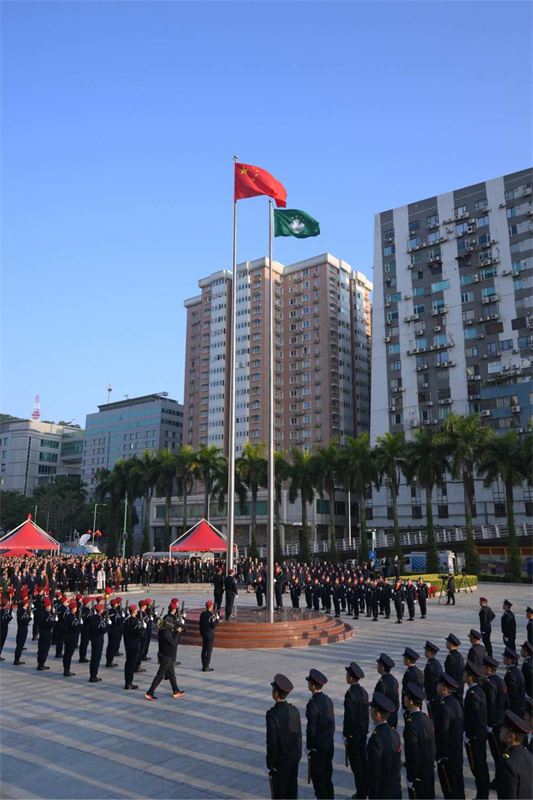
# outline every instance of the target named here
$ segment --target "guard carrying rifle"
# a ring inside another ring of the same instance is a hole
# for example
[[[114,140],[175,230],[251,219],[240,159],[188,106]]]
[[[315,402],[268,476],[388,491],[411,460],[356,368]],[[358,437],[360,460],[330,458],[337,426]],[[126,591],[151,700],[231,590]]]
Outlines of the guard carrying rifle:
[[[1,655],[8,631],[9,625],[13,618],[12,608],[11,605],[7,599],[2,599],[0,602],[0,661],[6,661]]]
[[[51,645],[52,639],[52,632],[55,625],[56,619],[55,615],[52,611],[52,601],[47,596],[43,599],[39,629],[39,636],[37,648],[37,671],[43,671],[51,669],[45,665]]]
[[[77,609],[77,600],[72,600],[69,605],[67,610],[63,617],[64,639],[63,664],[63,673],[64,677],[72,677],[76,674],[70,671],[72,657],[76,648],[82,624],[76,615]]]
[[[125,676],[125,690],[134,690],[138,688],[133,682],[135,666],[138,660],[140,645],[142,638],[142,625],[137,617],[138,611],[137,605],[132,604],[128,606],[129,616],[125,619],[123,629],[124,642],[126,657],[124,670]]]
[[[180,635],[185,629],[182,616],[178,614],[178,606],[172,602],[170,612],[160,622],[158,636],[158,642],[159,646],[158,653],[159,669],[149,689],[145,694],[147,700],[153,701],[158,699],[155,695],[156,688],[165,677],[170,681],[173,697],[178,698],[184,696],[185,692],[180,690],[176,679],[174,663]]]
[[[122,616],[118,607],[119,603],[118,598],[114,598],[110,601],[111,611],[108,610],[108,627],[107,631],[108,639],[108,644],[106,650],[106,668],[112,668],[119,666],[113,660],[119,649],[120,641],[122,636],[123,622]]]
[[[90,675],[89,682],[94,683],[101,682],[102,679],[98,677],[98,672],[102,655],[104,638],[107,631],[108,626],[104,616],[104,603],[98,603],[95,607],[95,612],[90,619],[90,636],[91,646]]]
[[[83,623],[81,630],[79,650],[79,663],[89,663],[89,659],[87,657],[87,651],[90,639],[90,617],[92,614],[92,610],[89,606],[93,602],[94,598],[88,597],[84,597],[82,601],[81,614],[81,620]]]

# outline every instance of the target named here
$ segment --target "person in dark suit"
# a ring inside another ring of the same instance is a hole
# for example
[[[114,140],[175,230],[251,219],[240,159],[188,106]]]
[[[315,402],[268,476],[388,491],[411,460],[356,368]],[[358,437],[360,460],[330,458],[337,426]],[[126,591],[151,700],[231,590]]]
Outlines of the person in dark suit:
[[[39,627],[39,634],[37,656],[38,672],[51,669],[45,665],[51,645],[53,628],[55,624],[55,617],[51,612],[52,601],[46,596],[43,600],[40,616]]]
[[[533,646],[527,641],[525,641],[522,646],[521,651],[521,655],[524,660],[521,669],[524,679],[526,696],[533,697],[533,661],[532,657],[533,653]]]
[[[491,622],[495,619],[495,615],[491,608],[489,607],[487,598],[481,597],[479,601],[480,605],[479,617],[480,623],[480,629],[482,636],[483,643],[485,647],[487,655],[492,656],[493,651],[491,641]]]
[[[424,582],[422,577],[420,577],[416,586],[417,597],[420,609],[421,619],[425,619],[427,615],[427,609],[428,587]]]
[[[477,792],[477,798],[488,798],[490,781],[487,763],[487,730],[488,726],[486,697],[479,683],[484,673],[478,666],[471,661],[467,660],[464,673],[464,682],[467,686],[464,703],[464,722],[465,744],[469,761],[475,780]]]
[[[235,599],[238,595],[237,585],[233,569],[229,569],[228,574],[224,580],[224,588],[226,596],[225,613],[225,619],[228,620],[232,617]]]
[[[370,714],[375,727],[368,741],[367,752],[368,797],[372,800],[383,798],[394,800],[401,797],[401,742],[399,734],[388,723],[389,715],[395,711],[394,703],[386,696],[379,692],[375,692],[372,699]]]
[[[28,630],[31,620],[31,613],[29,609],[29,598],[27,595],[22,597],[18,605],[16,618],[17,620],[16,646],[14,656],[14,665],[18,666],[26,663],[20,659],[28,634]]]
[[[404,733],[404,748],[407,783],[411,796],[428,800],[435,798],[435,788],[434,765],[436,751],[435,746],[435,737],[433,725],[428,716],[422,712],[422,705],[427,696],[421,687],[413,683],[408,683],[403,694],[403,704],[406,711]]]
[[[300,598],[302,590],[298,577],[296,576],[293,581],[290,587],[290,595],[293,608],[300,608]]]
[[[302,754],[302,735],[300,714],[297,708],[286,700],[294,685],[285,675],[277,674],[271,684],[272,688],[272,694],[275,704],[266,714],[266,726],[267,730],[266,743],[267,747],[266,762],[270,775],[271,781],[272,797],[282,800],[286,798],[290,800],[298,797],[298,769]]]
[[[367,771],[366,748],[369,723],[369,699],[366,690],[360,685],[359,681],[364,678],[364,672],[355,662],[351,662],[349,666],[345,667],[346,673],[346,678],[349,688],[345,695],[344,706],[343,736],[345,740],[346,752],[354,778],[356,791],[354,798],[367,798]]]
[[[504,723],[500,733],[500,738],[505,748],[504,752],[496,767],[496,785],[498,798],[514,800],[530,800],[533,796],[533,756],[523,745],[526,736],[532,732],[528,724],[519,716],[508,710],[505,715]]]
[[[263,583],[262,576],[258,574],[257,578],[255,590],[257,605],[261,609],[265,603],[265,584]]]
[[[508,698],[509,709],[522,718],[525,710],[525,687],[524,678],[517,665],[519,658],[518,654],[506,646],[503,656],[503,661],[507,668],[504,680]]]
[[[469,633],[469,640],[471,644],[471,647],[467,655],[467,661],[470,661],[476,665],[484,675],[484,664],[483,660],[487,653],[485,647],[481,643],[481,633],[475,629],[471,629]]]
[[[210,666],[211,656],[215,639],[215,632],[219,619],[219,615],[214,609],[214,603],[211,601],[206,601],[206,608],[199,617],[199,628],[203,643],[201,652],[202,672],[210,672],[214,670]]]
[[[330,698],[322,692],[323,687],[327,682],[327,677],[315,669],[311,669],[306,679],[311,696],[306,708],[307,725],[306,738],[310,769],[310,773],[317,800],[332,800],[334,796],[334,789],[332,779],[333,766],[335,722],[333,704]]]
[[[408,610],[409,616],[409,621],[415,621],[415,610],[416,588],[409,577],[405,589],[405,599]]]
[[[281,569],[277,568],[275,575],[274,584],[274,588],[276,611],[280,611],[283,606],[283,595],[285,588],[286,580],[285,582],[285,577]]]
[[[457,685],[454,694],[462,706],[463,700],[463,685],[464,659],[458,648],[462,643],[455,634],[451,633],[446,638],[446,646],[449,651],[444,664],[444,671],[453,678]]]
[[[375,686],[374,693],[379,693],[383,694],[390,699],[394,706],[394,710],[388,713],[387,721],[390,727],[397,728],[398,718],[398,711],[400,703],[399,690],[399,685],[397,679],[391,674],[391,670],[395,665],[394,659],[382,652],[377,660],[377,670],[381,677]]]
[[[214,607],[217,612],[219,612],[222,604],[223,595],[224,591],[224,577],[222,573],[222,568],[218,567],[216,572],[213,578],[214,590]]]
[[[447,673],[443,672],[439,680],[437,688],[440,699],[435,720],[436,756],[439,778],[445,800],[464,800],[465,794],[463,771],[463,711],[461,705],[454,694],[458,687],[457,682]]]
[[[73,655],[77,646],[82,625],[76,614],[77,610],[77,602],[74,600],[69,604],[68,609],[63,618],[64,636],[63,665],[63,673],[64,677],[73,677],[76,673],[72,673],[70,668]]]
[[[515,650],[516,642],[516,619],[514,614],[511,610],[513,604],[506,599],[503,602],[503,612],[501,619],[501,627],[504,645],[512,650]]]
[[[108,625],[103,615],[105,607],[103,603],[98,603],[94,608],[95,613],[89,619],[90,628],[91,655],[89,668],[90,672],[89,682],[94,683],[101,682],[102,679],[98,677],[98,672],[103,651],[104,637],[107,632]]]
[[[435,657],[440,650],[436,645],[429,641],[426,641],[425,648],[425,655],[428,660],[424,670],[424,688],[427,698],[428,715],[433,719],[436,714],[436,707],[439,701],[437,690],[437,684],[443,671],[441,663]]]
[[[508,704],[508,700],[504,683],[501,677],[496,672],[500,662],[489,656],[485,656],[486,679],[482,682],[482,688],[485,694],[487,707],[487,727],[491,729],[488,736],[489,745],[496,767],[498,761],[502,754],[502,747],[499,736]],[[495,789],[495,781],[491,788]]]

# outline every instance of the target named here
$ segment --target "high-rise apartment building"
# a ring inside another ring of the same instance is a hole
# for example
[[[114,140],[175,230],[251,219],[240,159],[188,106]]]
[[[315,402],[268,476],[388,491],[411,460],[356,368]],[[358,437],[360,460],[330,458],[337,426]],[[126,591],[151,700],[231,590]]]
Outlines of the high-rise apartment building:
[[[421,426],[439,426],[452,411],[462,415],[477,413],[498,432],[513,429],[521,434],[531,416],[531,397],[533,305],[533,240],[532,169],[528,169],[380,213],[375,218],[371,437],[387,432],[404,431],[408,439]],[[476,489],[479,524],[502,513],[501,487],[486,494],[480,484]],[[461,490],[452,497],[444,490],[437,499],[440,517],[461,523],[464,513]],[[417,511],[414,519],[422,517],[419,492],[411,486],[411,497],[404,501],[403,523],[411,523],[411,506]],[[374,508],[374,525],[387,520],[387,507]],[[523,498],[516,499],[531,502],[527,488]]]

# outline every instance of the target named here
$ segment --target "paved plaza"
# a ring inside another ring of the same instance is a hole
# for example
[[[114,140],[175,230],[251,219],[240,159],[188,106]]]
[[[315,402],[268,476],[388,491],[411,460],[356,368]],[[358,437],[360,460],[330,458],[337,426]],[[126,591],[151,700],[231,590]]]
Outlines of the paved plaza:
[[[355,637],[342,643],[310,648],[258,650],[213,650],[213,673],[201,673],[199,647],[180,647],[177,654],[182,666],[176,668],[180,688],[186,691],[185,697],[173,700],[168,682],[160,684],[157,703],[148,703],[143,696],[157,668],[157,643],[153,641],[146,673],[135,676],[139,691],[124,692],[123,658],[119,658],[120,669],[100,668],[101,684],[88,684],[88,664],[72,663],[76,678],[63,679],[61,661],[49,658],[50,672],[36,673],[36,643],[29,641],[22,657],[26,665],[18,668],[12,666],[16,625],[12,621],[0,668],[1,732],[1,798],[138,798],[268,798],[268,780],[265,771],[265,711],[272,705],[270,683],[275,672],[284,672],[295,684],[290,700],[300,709],[305,732],[305,706],[309,697],[305,677],[312,666],[328,676],[327,692],[334,702],[337,719],[334,783],[337,798],[350,798],[354,790],[352,772],[345,767],[342,735],[343,698],[346,690],[344,666],[355,659],[365,671],[364,686],[371,695],[377,679],[376,658],[384,650],[396,660],[395,676],[401,681],[404,668],[401,655],[406,644],[421,653],[428,637],[444,649],[439,655],[445,657],[444,638],[451,630],[460,637],[464,656],[469,648],[467,633],[472,626],[478,627],[478,596],[485,594],[497,616],[493,633],[494,655],[499,658],[502,652],[499,619],[504,596],[513,602],[518,626],[517,646],[526,638],[525,606],[531,603],[531,587],[515,585],[481,584],[481,591],[457,595],[456,607],[440,606],[436,599],[428,601],[428,619],[396,625],[393,619],[375,624],[363,616],[355,625]],[[208,587],[178,586],[167,588],[152,586],[148,592],[129,591],[128,602],[150,595],[159,605],[175,595],[196,608],[212,596]],[[314,798],[312,787],[307,785],[305,756],[300,765],[299,793],[302,798]],[[475,784],[469,770],[466,774],[466,798],[475,797]],[[236,606],[255,604],[255,596],[241,591]],[[491,778],[494,767],[489,755]],[[442,796],[437,781],[437,798]]]

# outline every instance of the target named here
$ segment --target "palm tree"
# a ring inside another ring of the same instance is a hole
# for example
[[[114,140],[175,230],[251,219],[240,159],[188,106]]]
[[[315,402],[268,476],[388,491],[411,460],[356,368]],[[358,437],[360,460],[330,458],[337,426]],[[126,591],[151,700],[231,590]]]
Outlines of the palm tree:
[[[192,466],[192,470],[195,477],[199,479],[204,485],[204,515],[207,520],[209,516],[209,504],[210,498],[216,488],[223,466],[227,463],[219,448],[215,445],[209,445],[202,444],[198,450]]]
[[[368,433],[363,433],[356,437],[345,436],[345,447],[339,455],[340,471],[345,491],[355,491],[358,500],[360,524],[360,540],[359,559],[360,563],[368,561],[369,555],[367,535],[365,497],[368,488],[377,481],[377,471]]]
[[[280,509],[282,497],[282,488],[283,484],[290,474],[290,467],[286,460],[284,451],[275,451],[274,456],[275,490],[274,505],[274,561],[280,564],[283,559],[283,550],[281,542],[281,530]]]
[[[182,532],[184,533],[187,529],[188,520],[187,505],[187,500],[189,495],[192,490],[194,479],[193,468],[196,458],[196,454],[191,446],[185,445],[179,448],[176,452],[177,466],[176,479],[177,477],[177,488],[178,496],[183,498],[183,513]]]
[[[299,495],[301,502],[301,510],[302,526],[300,539],[299,556],[300,562],[307,563],[311,561],[311,554],[309,543],[307,513],[307,505],[314,503],[315,493],[315,467],[313,458],[309,452],[303,452],[294,446],[291,450],[291,462],[289,466],[289,476],[290,480],[289,497],[290,504],[296,502]]]
[[[177,459],[175,454],[170,450],[160,450],[157,455],[157,463],[158,477],[156,485],[158,496],[165,498],[165,517],[163,543],[162,547],[164,551],[169,551],[171,543],[170,521],[171,501],[175,485],[177,469]]]
[[[473,414],[463,418],[454,412],[446,418],[442,430],[435,435],[435,443],[444,447],[450,455],[451,461],[451,475],[455,480],[462,479],[464,490],[466,533],[465,560],[467,571],[471,574],[479,574],[479,558],[475,545],[472,518],[472,512],[474,500],[474,470],[477,458],[486,442],[494,433],[491,429],[483,426],[479,415]]]
[[[514,514],[514,487],[520,486],[527,477],[527,466],[523,459],[522,449],[515,431],[511,430],[503,434],[489,438],[479,454],[477,465],[479,474],[484,475],[484,487],[489,489],[493,482],[501,480],[505,487],[509,543],[509,568],[511,581],[519,582],[521,578],[521,565],[517,541]]]
[[[103,469],[98,471],[96,475],[97,483],[95,494],[96,499],[102,501],[109,499],[110,506],[109,513],[109,529],[106,533],[106,553],[108,557],[115,557],[118,553],[118,546],[120,526],[120,517],[121,489],[115,472],[107,469]]]
[[[257,499],[259,488],[267,485],[268,468],[268,464],[267,460],[264,456],[264,444],[252,444],[248,442],[244,444],[242,454],[237,460],[236,465],[236,470],[244,484],[248,487],[251,493],[251,545],[249,549],[249,556],[252,558],[258,558],[258,551],[256,531],[256,513]]]
[[[124,551],[127,558],[133,554],[133,527],[132,523],[133,515],[133,509],[135,500],[143,495],[144,491],[142,484],[142,466],[140,461],[137,456],[127,459],[118,459],[113,468],[121,498],[126,504],[126,517],[129,534],[126,538]]]
[[[401,476],[405,466],[405,441],[404,434],[400,432],[394,433],[387,432],[376,439],[377,445],[375,452],[376,466],[380,480],[385,478],[390,488],[392,497],[395,550],[400,559],[400,567],[403,572],[403,554],[400,540],[398,514],[398,498]]]
[[[330,440],[327,446],[322,446],[317,448],[313,456],[313,461],[315,466],[316,484],[317,490],[323,498],[324,492],[328,495],[330,507],[329,509],[330,519],[329,530],[330,528],[330,560],[334,562],[337,560],[336,545],[335,506],[335,485],[340,465],[338,445],[338,439],[335,437]]]
[[[141,553],[150,551],[149,524],[149,513],[151,500],[158,480],[158,459],[150,450],[144,449],[139,460],[139,467],[141,475],[139,489],[144,498],[143,507],[143,536],[141,548]]]
[[[435,486],[444,486],[446,472],[449,468],[449,461],[443,446],[435,443],[435,435],[426,428],[421,428],[407,444],[404,472],[408,484],[416,480],[424,488],[426,499],[427,539],[427,572],[436,574],[439,570],[438,552],[435,537],[433,518],[433,493]]]

